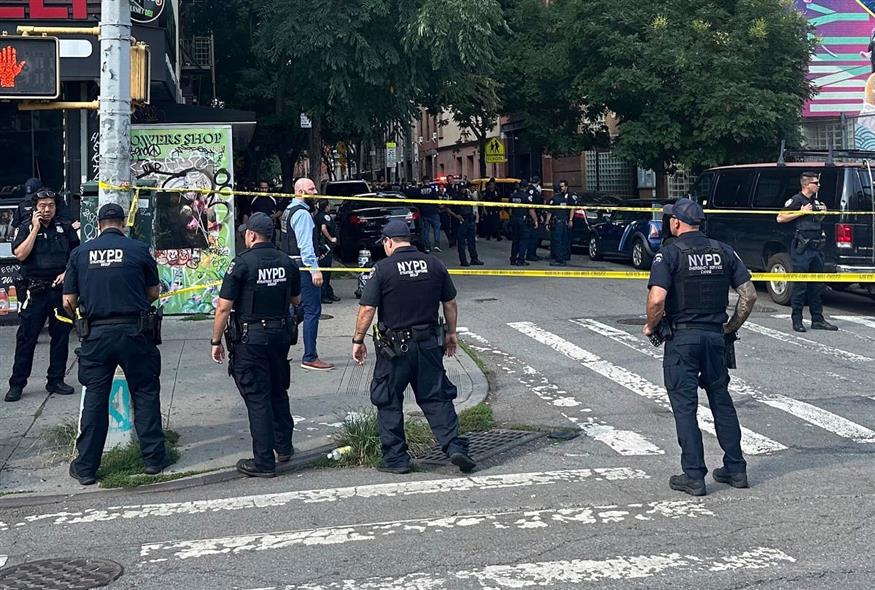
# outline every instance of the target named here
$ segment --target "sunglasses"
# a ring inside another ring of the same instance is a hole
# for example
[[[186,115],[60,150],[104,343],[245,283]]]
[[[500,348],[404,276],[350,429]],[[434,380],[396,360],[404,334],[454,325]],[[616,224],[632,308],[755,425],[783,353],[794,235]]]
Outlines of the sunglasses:
[[[56,199],[56,193],[50,190],[41,190],[36,193],[36,198],[39,199],[49,198]]]

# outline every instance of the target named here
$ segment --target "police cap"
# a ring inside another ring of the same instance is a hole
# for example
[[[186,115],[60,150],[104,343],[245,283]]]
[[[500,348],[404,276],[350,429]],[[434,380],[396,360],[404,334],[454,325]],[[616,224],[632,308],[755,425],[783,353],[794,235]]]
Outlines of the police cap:
[[[405,221],[397,220],[389,221],[383,229],[382,234],[384,238],[404,238],[408,239],[411,237],[409,225]]]
[[[260,235],[269,239],[272,238],[274,229],[274,222],[267,214],[260,212],[256,212],[251,215],[244,227],[245,230],[252,231]]]
[[[110,203],[102,206],[98,213],[98,221],[110,220],[111,219],[124,219],[125,215],[123,210],[119,204]]]
[[[705,221],[705,215],[701,206],[697,203],[688,198],[682,198],[677,200],[674,204],[668,204],[664,206],[663,211],[664,214],[675,217],[684,222],[690,225],[699,225]]]

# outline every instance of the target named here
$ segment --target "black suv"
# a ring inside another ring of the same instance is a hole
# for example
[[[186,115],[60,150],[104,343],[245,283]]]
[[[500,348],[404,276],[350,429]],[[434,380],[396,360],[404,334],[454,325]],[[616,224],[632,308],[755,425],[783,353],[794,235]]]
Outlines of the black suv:
[[[809,170],[820,175],[820,187],[818,198],[831,211],[854,212],[875,212],[873,201],[873,177],[875,173],[875,163],[837,163],[833,164],[793,162],[784,164],[761,164],[721,167],[708,170],[699,177],[691,192],[691,197],[708,209],[780,210],[791,197],[800,191],[800,175]],[[774,273],[793,272],[789,251],[795,224],[777,224],[775,214],[731,213],[707,215],[706,230],[709,236],[732,246],[749,269]],[[868,273],[875,272],[875,248],[873,243],[875,214],[841,214],[824,217],[823,228],[827,238],[824,254],[826,272]],[[784,281],[772,281],[767,284],[769,294],[776,303],[787,305],[790,299],[790,284]],[[861,285],[871,296],[875,296],[875,284]],[[838,283],[833,287],[844,288],[848,284]]]

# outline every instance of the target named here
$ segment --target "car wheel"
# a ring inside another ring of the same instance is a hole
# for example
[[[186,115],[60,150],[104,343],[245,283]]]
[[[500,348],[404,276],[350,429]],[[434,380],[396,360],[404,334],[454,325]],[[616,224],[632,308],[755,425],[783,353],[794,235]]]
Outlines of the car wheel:
[[[650,268],[652,263],[653,257],[648,252],[643,242],[640,238],[634,239],[632,250],[632,263],[635,268],[641,270],[646,270]]]
[[[597,261],[598,260],[602,260],[603,258],[601,251],[600,252],[598,241],[596,237],[591,237],[589,243],[588,250],[588,254],[591,260]]]
[[[771,299],[776,303],[780,305],[789,305],[791,297],[792,287],[789,281],[767,281],[767,290]],[[791,260],[787,253],[778,253],[769,257],[767,264],[767,272],[779,274],[792,272],[793,269]]]

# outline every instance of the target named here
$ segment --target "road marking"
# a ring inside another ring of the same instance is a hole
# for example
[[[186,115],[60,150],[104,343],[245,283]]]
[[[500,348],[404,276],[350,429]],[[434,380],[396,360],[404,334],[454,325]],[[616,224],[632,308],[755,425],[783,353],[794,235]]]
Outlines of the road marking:
[[[558,408],[559,413],[575,425],[587,436],[605,444],[622,456],[646,456],[661,455],[665,452],[637,432],[619,429],[591,415],[592,409],[580,407],[580,402],[546,378],[543,374],[516,357],[493,347],[488,340],[470,331],[466,331],[461,334],[465,340],[470,340],[478,344],[469,343],[476,351],[488,353],[496,357],[498,367],[508,374],[516,377],[518,382],[531,390],[537,397]],[[569,413],[562,408],[577,407],[578,412],[584,415],[582,419]]]
[[[792,415],[804,421],[840,436],[858,443],[875,443],[875,432],[852,421],[808,403],[779,394],[761,391],[733,374],[728,388],[732,393],[749,396],[760,402]],[[663,358],[662,349],[653,347],[631,334],[624,331],[591,319],[572,320],[572,322],[624,345],[642,354],[659,359]]]
[[[354,498],[387,498],[453,492],[478,491],[584,482],[589,480],[600,481],[618,481],[650,478],[645,472],[639,469],[623,468],[594,468],[584,469],[489,475],[440,479],[407,481],[349,487],[318,489],[173,503],[148,504],[92,509],[79,512],[64,512],[28,516],[14,527],[18,527],[42,521],[50,521],[54,525],[83,524],[116,520],[186,515],[278,507],[297,502],[305,504],[342,501]]]
[[[830,317],[840,320],[858,324],[864,326],[871,328],[875,328],[875,317],[867,316],[855,316],[839,315],[832,316]]]
[[[509,326],[570,358],[579,362],[585,367],[601,375],[635,393],[658,404],[671,412],[671,407],[663,388],[624,368],[613,364],[578,346],[529,322],[510,323]],[[742,434],[742,448],[745,453],[753,455],[766,454],[787,449],[784,445],[741,426]],[[700,405],[696,414],[700,428],[716,436],[714,421],[708,409]]]
[[[463,587],[478,587],[486,589],[545,587],[574,587],[587,582],[630,580],[639,580],[665,574],[676,575],[683,573],[708,574],[746,570],[760,570],[795,563],[795,559],[781,550],[767,547],[757,547],[744,552],[713,557],[705,557],[676,553],[663,553],[651,555],[623,555],[601,560],[582,559],[502,565],[491,565],[448,574],[412,573],[397,578],[387,577],[374,577],[360,580],[346,579],[333,582],[319,582],[263,588],[257,590],[347,590],[353,588],[357,590],[451,590]]]
[[[174,541],[142,545],[140,555],[145,563],[156,563],[176,559],[181,560],[211,556],[282,549],[299,546],[334,545],[352,542],[365,542],[402,534],[443,533],[453,530],[481,527],[496,531],[505,530],[542,529],[563,525],[596,525],[638,521],[671,520],[715,516],[712,512],[699,502],[686,500],[682,501],[657,501],[646,504],[579,506],[551,509],[463,514],[437,518],[401,520],[282,532],[233,536],[210,539]],[[477,534],[489,534],[486,530]]]
[[[743,328],[767,337],[796,346],[809,350],[820,352],[824,354],[853,362],[868,362],[874,359],[861,355],[847,351],[812,340],[776,330],[754,323],[748,321],[743,324]]]
[[[8,559],[8,556],[4,555],[0,555],[0,568],[4,567]]]

